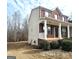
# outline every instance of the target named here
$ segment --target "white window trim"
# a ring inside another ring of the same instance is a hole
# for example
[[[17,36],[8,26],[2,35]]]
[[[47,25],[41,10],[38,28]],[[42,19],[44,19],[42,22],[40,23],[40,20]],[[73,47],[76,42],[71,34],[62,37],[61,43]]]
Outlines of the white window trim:
[[[48,17],[48,12],[45,11],[45,16]]]
[[[54,15],[54,16],[57,21],[57,15]]]
[[[65,21],[63,16],[62,19],[64,21]]]

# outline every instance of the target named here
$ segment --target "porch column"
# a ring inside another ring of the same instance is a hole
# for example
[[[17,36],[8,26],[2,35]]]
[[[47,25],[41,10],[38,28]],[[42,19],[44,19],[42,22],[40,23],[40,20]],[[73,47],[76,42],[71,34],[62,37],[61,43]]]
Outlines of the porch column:
[[[47,20],[44,20],[44,36],[46,40],[47,38]]]
[[[54,39],[55,37],[55,26],[54,28]]]
[[[59,23],[59,39],[61,39],[62,38],[61,33],[61,23]]]
[[[70,38],[70,32],[69,25],[67,25],[67,28],[68,38]]]

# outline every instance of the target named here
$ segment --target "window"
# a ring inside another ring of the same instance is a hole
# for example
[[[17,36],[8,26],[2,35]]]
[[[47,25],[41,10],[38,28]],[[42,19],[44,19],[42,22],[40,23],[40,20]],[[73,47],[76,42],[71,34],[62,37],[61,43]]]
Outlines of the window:
[[[49,25],[48,27],[47,31],[48,29],[48,34],[51,34],[51,27]]]
[[[41,16],[44,17],[45,15],[45,10],[41,10]]]
[[[54,15],[55,19],[57,19],[57,15]]]
[[[48,12],[45,12],[45,16],[48,17]]]
[[[63,22],[64,21],[64,17],[62,17]]]
[[[39,25],[39,32],[44,32],[44,28],[43,30],[44,25],[45,24],[41,23]]]
[[[66,32],[66,29],[64,28],[61,29],[63,30],[61,31]]]
[[[67,37],[67,28],[66,27],[62,27],[62,31],[61,29],[62,33],[62,37]]]
[[[52,28],[48,27],[48,31],[49,30]]]

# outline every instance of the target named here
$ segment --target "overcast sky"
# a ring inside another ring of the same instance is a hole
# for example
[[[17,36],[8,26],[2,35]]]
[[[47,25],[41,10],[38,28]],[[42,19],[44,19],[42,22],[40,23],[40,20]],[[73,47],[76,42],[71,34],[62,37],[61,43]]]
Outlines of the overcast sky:
[[[38,6],[42,6],[47,8],[51,10],[54,8],[56,8],[58,5],[59,9],[63,12],[62,13],[68,16],[71,14],[72,10],[72,6],[71,1],[73,0],[7,0],[7,7],[8,5],[7,9],[8,15],[11,16],[15,11],[19,10],[21,13],[23,19],[27,14],[30,14],[31,10],[32,9]]]

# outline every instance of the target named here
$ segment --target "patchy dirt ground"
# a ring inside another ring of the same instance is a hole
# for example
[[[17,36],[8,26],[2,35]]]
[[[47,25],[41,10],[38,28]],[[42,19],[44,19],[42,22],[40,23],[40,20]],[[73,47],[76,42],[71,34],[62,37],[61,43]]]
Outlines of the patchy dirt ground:
[[[13,45],[12,43],[11,48],[8,46],[8,50],[7,55],[10,56],[16,56],[16,59],[72,59],[72,53],[70,52],[65,52],[61,50],[54,50],[44,51],[40,49],[34,49],[29,46],[30,45],[26,45],[22,47],[21,46],[19,43],[20,47],[21,48],[15,48],[17,47],[16,45],[13,49],[12,45]],[[11,44],[11,43],[10,42],[10,44]],[[15,42],[15,44],[16,44],[16,43]],[[21,42],[21,44],[22,44],[22,43]]]

